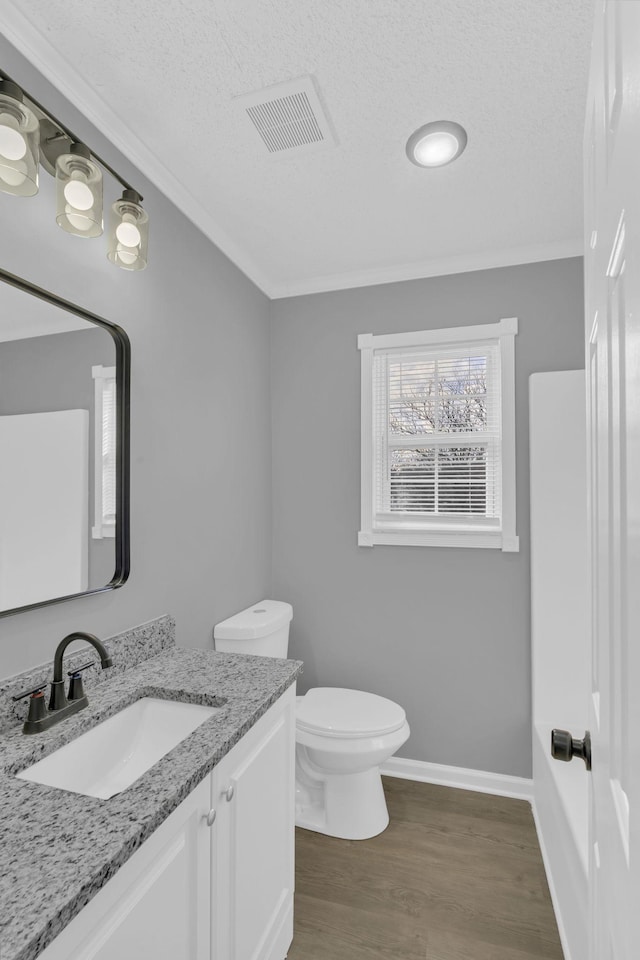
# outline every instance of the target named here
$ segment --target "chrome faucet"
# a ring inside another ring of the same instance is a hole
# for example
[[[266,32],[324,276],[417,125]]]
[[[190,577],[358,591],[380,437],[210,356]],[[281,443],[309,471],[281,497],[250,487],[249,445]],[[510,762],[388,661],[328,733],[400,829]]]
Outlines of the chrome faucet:
[[[112,660],[102,642],[95,636],[83,631],[74,631],[61,640],[55,651],[53,676],[48,711],[43,697],[46,684],[13,697],[14,702],[30,696],[28,717],[23,726],[23,732],[28,735],[48,729],[65,718],[88,706],[88,700],[83,689],[81,671],[95,664],[93,660],[68,672],[70,680],[68,697],[65,692],[63,675],[63,657],[68,645],[77,639],[88,641],[99,653],[102,670],[112,666]]]

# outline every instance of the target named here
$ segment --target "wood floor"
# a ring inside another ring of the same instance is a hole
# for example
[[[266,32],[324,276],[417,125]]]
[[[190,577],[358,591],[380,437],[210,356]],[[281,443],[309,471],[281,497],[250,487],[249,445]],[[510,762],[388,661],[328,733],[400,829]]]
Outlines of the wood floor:
[[[391,822],[384,834],[367,841],[338,840],[300,829],[296,836],[297,885],[295,905],[295,936],[287,960],[563,960],[530,806],[526,802],[387,777],[384,782]]]

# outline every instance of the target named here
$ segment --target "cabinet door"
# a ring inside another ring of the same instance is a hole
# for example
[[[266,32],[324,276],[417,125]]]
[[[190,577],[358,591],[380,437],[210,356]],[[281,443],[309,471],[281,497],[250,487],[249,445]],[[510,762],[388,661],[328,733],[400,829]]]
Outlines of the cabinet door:
[[[290,688],[216,768],[213,779],[214,802],[218,812],[214,853],[214,903],[212,936],[214,960],[284,960],[293,935],[295,761],[295,688]]]
[[[210,882],[209,831],[205,818],[210,806],[211,777],[207,777],[155,832],[41,955],[42,960],[140,960],[145,957],[157,960],[210,960]]]

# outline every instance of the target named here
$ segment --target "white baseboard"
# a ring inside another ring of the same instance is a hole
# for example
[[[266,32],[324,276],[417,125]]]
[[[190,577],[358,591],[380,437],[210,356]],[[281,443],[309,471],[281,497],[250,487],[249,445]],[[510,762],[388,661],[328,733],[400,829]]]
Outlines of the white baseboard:
[[[392,757],[381,766],[380,770],[383,775],[469,790],[525,800],[532,802],[533,796],[533,783],[530,779],[420,761],[396,757]]]
[[[536,805],[535,797],[532,804],[533,816],[544,867],[557,926],[563,952],[564,960],[572,960],[572,955],[562,909],[552,868],[552,863],[550,858]]]

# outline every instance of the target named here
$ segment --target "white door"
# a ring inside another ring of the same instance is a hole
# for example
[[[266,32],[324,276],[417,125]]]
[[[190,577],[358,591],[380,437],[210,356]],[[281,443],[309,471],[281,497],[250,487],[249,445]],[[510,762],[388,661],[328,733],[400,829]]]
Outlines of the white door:
[[[295,690],[291,687],[217,767],[213,777],[217,814],[215,833],[213,897],[215,905],[212,934],[213,960],[284,960],[293,935],[295,764]]]
[[[595,22],[585,140],[585,274],[589,437],[592,674],[590,725],[593,742],[590,826],[591,960],[636,960],[640,955],[640,3],[635,0],[595,0]]]

